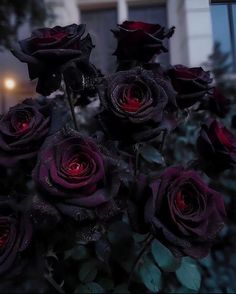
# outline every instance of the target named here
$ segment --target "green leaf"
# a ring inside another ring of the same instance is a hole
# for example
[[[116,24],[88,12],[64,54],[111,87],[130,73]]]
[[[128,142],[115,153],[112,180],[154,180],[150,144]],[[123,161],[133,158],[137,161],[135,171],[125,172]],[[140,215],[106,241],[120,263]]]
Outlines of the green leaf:
[[[213,266],[213,261],[211,255],[209,255],[204,258],[199,260],[200,264],[201,264],[206,267],[209,268]]]
[[[130,270],[131,261],[133,261],[133,257],[135,257],[135,252],[134,245],[135,245],[132,231],[129,225],[126,223],[120,221],[112,224],[109,228],[107,236],[111,244],[111,258],[113,259],[122,266],[125,270],[128,269]]]
[[[145,257],[142,264],[140,266],[138,270],[140,277],[141,280],[146,287],[152,292],[156,292],[160,291],[162,282],[161,276],[161,272],[159,269],[150,258],[146,257]]]
[[[133,240],[132,233],[130,226],[126,223],[121,221],[119,221],[114,223],[109,227],[108,234],[108,238],[109,240],[112,244],[125,242]]]
[[[155,240],[152,242],[151,251],[154,258],[154,259],[157,263],[164,271],[169,272],[174,272],[179,267],[180,263],[180,259],[176,259],[168,248],[167,248],[158,241],[156,240]]]
[[[123,284],[119,285],[114,289],[112,293],[115,294],[128,294],[132,293],[128,290],[128,285],[126,284]]]
[[[198,292],[185,287],[181,287],[177,289],[174,293],[179,294],[193,294]]]
[[[89,256],[88,250],[86,249],[87,248],[81,245],[79,245],[69,250],[65,251],[65,259],[71,258],[75,260],[82,260],[88,258]]]
[[[137,256],[136,257],[135,251],[132,251],[127,257],[123,259],[122,257],[118,262],[124,270],[128,273],[130,273],[130,272],[135,261]]]
[[[226,189],[233,190],[231,191],[236,191],[236,184],[235,180],[228,179],[224,179],[223,183]]]
[[[74,294],[98,294],[105,293],[104,289],[97,283],[91,282],[92,283],[83,284],[79,285],[74,292]]]
[[[94,260],[90,260],[81,264],[79,270],[79,277],[80,281],[85,283],[90,282],[91,282],[95,279],[97,274],[97,270],[96,261]]]
[[[133,233],[133,237],[135,241],[135,242],[139,243],[144,241],[147,237],[147,234],[145,234]]]
[[[98,258],[99,259],[103,262],[108,262],[108,261],[110,257],[111,252],[110,243],[106,240],[101,239],[95,243],[95,251]]]
[[[198,267],[195,261],[189,257],[183,257],[182,260],[180,267],[177,269],[176,274],[177,278],[181,284],[189,289],[196,291],[197,291],[200,289],[201,281],[201,275]]]
[[[96,280],[99,284],[100,285],[107,291],[105,292],[111,292],[112,290],[113,288],[114,290],[114,281],[110,278],[103,277],[100,277],[96,278]]]
[[[125,259],[132,253],[132,249],[134,244],[134,241],[132,231],[129,225],[128,224],[121,221],[113,223],[109,228],[108,233],[108,239],[112,245],[112,252],[113,257],[120,259]]]
[[[87,285],[89,288],[91,292],[92,293],[96,294],[105,293],[104,289],[97,283],[91,282],[92,283],[88,283]]]
[[[145,145],[141,147],[139,151],[141,155],[146,161],[151,163],[155,163],[159,165],[165,166],[165,161],[163,156],[162,155],[157,149],[150,145]]]

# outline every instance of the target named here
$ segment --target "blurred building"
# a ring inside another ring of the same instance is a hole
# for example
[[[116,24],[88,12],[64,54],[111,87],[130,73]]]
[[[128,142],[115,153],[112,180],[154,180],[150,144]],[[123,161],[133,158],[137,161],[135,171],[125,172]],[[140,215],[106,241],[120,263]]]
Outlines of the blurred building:
[[[53,22],[47,25],[65,25],[73,23],[85,23],[87,26],[87,31],[92,35],[93,41],[96,46],[92,54],[92,61],[106,73],[112,72],[115,68],[115,58],[112,54],[117,44],[109,30],[125,20],[137,20],[154,23],[159,23],[167,27],[176,26],[176,32],[167,45],[169,48],[169,53],[164,54],[159,58],[159,62],[176,64],[180,63],[189,66],[198,66],[206,62],[213,49],[214,42],[219,41],[222,46],[222,50],[229,53],[229,60],[233,65],[233,71],[236,71],[236,50],[235,46],[236,34],[236,1],[204,0],[45,0],[55,15]],[[23,93],[28,95],[33,95],[32,89],[32,84],[27,83],[27,67],[19,62],[13,57],[9,53],[5,53],[3,65],[1,56],[1,66],[0,73],[5,72],[14,73],[20,84],[28,85],[25,91],[21,90],[22,92],[18,98],[22,98]],[[19,37],[24,38],[28,36],[31,30],[26,26],[21,29]]]
[[[139,20],[148,22],[159,23],[166,26],[176,26],[176,32],[169,42],[169,54],[163,55],[159,61],[164,62],[169,61],[173,64],[181,63],[190,66],[196,66],[200,65],[206,61],[212,52],[213,45],[215,41],[221,42],[223,51],[230,53],[230,58],[236,69],[236,53],[235,49],[236,29],[236,1],[204,0],[52,0],[48,0],[54,7],[56,14],[55,23],[64,25],[78,21],[87,24],[88,31],[92,34],[96,47],[94,51],[93,60],[105,71],[110,71],[113,67],[115,60],[111,61],[111,55],[115,47],[115,43],[111,33],[110,29],[125,20]]]

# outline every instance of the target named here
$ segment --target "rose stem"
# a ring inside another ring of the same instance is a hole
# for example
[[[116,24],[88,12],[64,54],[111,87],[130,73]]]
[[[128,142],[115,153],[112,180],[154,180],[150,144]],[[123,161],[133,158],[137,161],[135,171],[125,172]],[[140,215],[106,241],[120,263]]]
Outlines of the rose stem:
[[[70,89],[66,86],[66,88],[67,96],[70,108],[71,113],[74,126],[75,130],[79,131],[78,130],[78,127],[76,119],[74,107],[71,95],[71,93]]]
[[[149,234],[147,238],[147,240],[145,244],[135,260],[133,264],[129,275],[128,282],[128,287],[129,287],[131,280],[133,274],[140,260],[145,253],[148,248],[152,242],[155,238],[155,237],[150,234]]]
[[[44,277],[54,288],[55,289],[56,289],[58,293],[65,294],[64,290],[59,286],[61,285],[58,285],[54,279],[48,274],[45,274]]]
[[[160,147],[160,152],[164,151],[163,150],[166,138],[167,132],[165,129],[163,132],[162,141]]]
[[[138,174],[139,168],[139,146],[140,148],[139,144],[136,144],[135,147],[135,168],[134,172],[135,178]]]

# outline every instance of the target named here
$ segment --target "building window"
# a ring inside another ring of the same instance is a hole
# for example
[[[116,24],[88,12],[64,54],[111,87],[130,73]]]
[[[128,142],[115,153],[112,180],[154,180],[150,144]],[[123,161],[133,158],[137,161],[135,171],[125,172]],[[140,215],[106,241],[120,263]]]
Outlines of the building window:
[[[228,62],[232,65],[231,70],[235,72],[236,70],[236,13],[236,3],[228,2],[224,1],[221,2],[217,1],[216,3],[212,3],[211,8],[212,19],[213,31],[213,35],[214,41],[220,43],[222,52],[229,53]]]
[[[107,7],[99,9],[81,10],[81,17],[82,23],[86,23],[87,30],[90,34],[95,45],[95,48],[92,50],[91,61],[93,63],[105,74],[110,73],[115,71],[116,67],[116,57],[112,55],[115,50],[116,46],[116,42],[111,31],[111,29],[115,28],[117,23],[117,14],[116,7]]]

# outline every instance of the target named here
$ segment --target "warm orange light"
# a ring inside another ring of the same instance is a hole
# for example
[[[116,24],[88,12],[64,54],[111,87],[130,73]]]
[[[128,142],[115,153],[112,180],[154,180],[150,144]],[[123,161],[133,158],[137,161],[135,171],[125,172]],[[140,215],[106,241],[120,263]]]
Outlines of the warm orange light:
[[[8,78],[4,80],[4,85],[7,90],[13,90],[15,88],[16,84],[15,80],[11,78]]]

